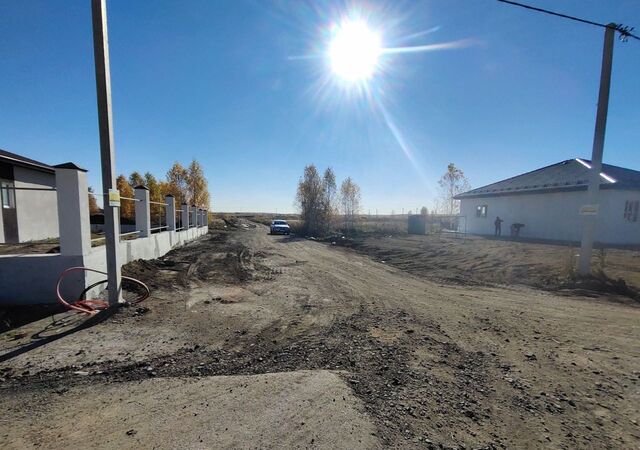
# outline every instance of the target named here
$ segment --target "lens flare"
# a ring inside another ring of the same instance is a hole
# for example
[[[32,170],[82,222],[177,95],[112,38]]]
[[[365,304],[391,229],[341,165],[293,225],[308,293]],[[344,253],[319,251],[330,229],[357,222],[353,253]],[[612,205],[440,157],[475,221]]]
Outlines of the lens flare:
[[[375,72],[381,52],[381,39],[379,34],[370,29],[364,21],[345,21],[336,27],[335,34],[329,46],[329,56],[331,67],[334,73],[346,81],[354,82],[369,79]]]
[[[372,129],[380,130],[379,124],[385,127],[397,144],[397,148],[415,170],[427,187],[433,177],[429,177],[423,149],[419,150],[411,145],[410,133],[406,132],[387,106],[393,104],[392,96],[403,67],[400,59],[407,59],[431,52],[455,50],[484,44],[479,40],[471,38],[442,42],[420,42],[425,38],[440,30],[440,25],[408,34],[401,33],[402,19],[380,10],[364,8],[344,11],[325,10],[328,26],[322,26],[320,39],[315,35],[309,52],[287,57],[291,61],[309,61],[318,76],[305,92],[318,108],[338,112],[348,109],[361,118],[372,113]]]

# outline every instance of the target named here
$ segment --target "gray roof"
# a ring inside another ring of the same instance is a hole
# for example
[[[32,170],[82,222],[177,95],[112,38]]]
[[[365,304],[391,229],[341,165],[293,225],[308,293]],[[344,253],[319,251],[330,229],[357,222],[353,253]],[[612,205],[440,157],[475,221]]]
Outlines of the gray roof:
[[[591,166],[589,160],[577,158],[564,161],[510,178],[459,194],[454,198],[459,199],[509,195],[582,190],[586,190],[588,183],[588,173]],[[600,179],[600,189],[625,189],[640,190],[640,171],[633,170],[607,164],[603,164]]]
[[[16,154],[0,149],[0,162],[4,162],[9,164],[14,165],[25,167],[50,173],[54,173],[55,171],[53,167],[44,163]]]

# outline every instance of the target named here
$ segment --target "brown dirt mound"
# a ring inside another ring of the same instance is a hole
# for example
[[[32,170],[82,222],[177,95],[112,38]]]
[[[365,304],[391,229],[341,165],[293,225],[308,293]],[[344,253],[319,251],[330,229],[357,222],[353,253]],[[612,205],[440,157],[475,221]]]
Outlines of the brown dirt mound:
[[[225,284],[237,284],[251,280],[258,270],[254,265],[254,255],[244,244],[228,239],[228,232],[221,230],[212,230],[209,235],[197,241],[197,244],[191,243],[171,251],[162,257],[154,260],[137,260],[123,266],[123,274],[139,279],[147,284],[151,288],[155,289],[177,285],[185,287],[192,282],[202,282],[210,280]]]
[[[582,279],[575,276],[576,248],[560,244],[536,243],[473,237],[464,240],[436,236],[384,235],[369,233],[360,233],[352,236],[332,238],[331,242],[339,246],[346,247],[412,274],[445,284],[486,286],[495,285],[526,285],[550,291],[559,291],[564,294],[622,296],[635,300],[640,300],[640,265],[637,261],[637,252],[632,250],[616,249],[599,250],[595,252],[593,266],[606,265],[605,269],[600,268],[594,276]]]

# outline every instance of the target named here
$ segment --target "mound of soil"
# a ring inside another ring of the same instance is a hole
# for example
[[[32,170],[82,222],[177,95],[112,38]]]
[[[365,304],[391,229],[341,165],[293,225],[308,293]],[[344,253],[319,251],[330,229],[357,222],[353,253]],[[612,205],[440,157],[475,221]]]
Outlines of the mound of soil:
[[[203,282],[210,280],[225,284],[237,284],[246,282],[252,279],[258,270],[254,264],[254,256],[251,250],[240,242],[228,240],[229,231],[223,230],[212,230],[206,237],[197,241],[171,251],[162,257],[154,260],[137,260],[123,266],[123,274],[143,281],[151,288],[157,289],[169,287],[176,285],[186,287],[193,282]]]
[[[557,244],[521,242],[502,239],[492,239],[473,237],[464,239],[430,235],[424,236],[361,233],[329,239],[332,244],[349,248],[412,274],[445,284],[486,286],[493,285],[525,285],[551,291],[560,291],[564,294],[575,293],[579,295],[589,292],[596,295],[607,294],[623,296],[633,299],[640,299],[640,265],[633,250],[612,249],[595,252],[593,266],[605,264],[607,268],[598,270],[597,275],[582,279],[575,276],[576,253],[578,249]]]

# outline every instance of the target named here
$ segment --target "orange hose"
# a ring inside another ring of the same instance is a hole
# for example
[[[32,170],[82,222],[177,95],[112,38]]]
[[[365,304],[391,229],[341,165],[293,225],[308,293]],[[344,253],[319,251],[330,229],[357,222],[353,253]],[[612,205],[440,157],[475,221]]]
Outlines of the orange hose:
[[[80,266],[65,269],[59,276],[56,287],[56,293],[59,304],[60,303],[68,309],[72,309],[85,314],[92,315],[96,314],[101,310],[105,309],[109,306],[108,302],[100,299],[94,299],[78,300],[74,302],[70,302],[64,299],[60,291],[62,281],[66,275],[72,272],[77,271],[92,272],[107,275],[107,273],[102,271]],[[150,291],[148,287],[142,281],[124,276],[121,279],[130,281],[140,286],[144,289],[145,293],[137,302],[141,301],[149,297]]]

